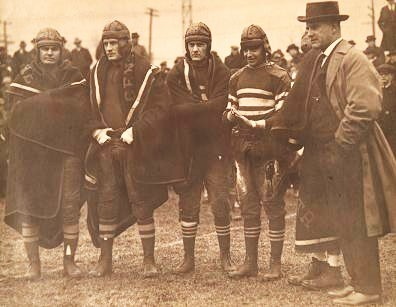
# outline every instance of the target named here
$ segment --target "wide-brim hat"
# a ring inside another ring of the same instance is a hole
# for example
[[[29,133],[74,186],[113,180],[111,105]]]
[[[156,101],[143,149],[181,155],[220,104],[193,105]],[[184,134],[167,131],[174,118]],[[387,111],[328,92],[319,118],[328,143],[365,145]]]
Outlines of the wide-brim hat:
[[[344,21],[348,19],[350,15],[340,14],[339,11],[338,1],[326,1],[322,2],[307,3],[306,8],[306,16],[297,16],[298,21],[303,22],[309,22],[332,21]]]
[[[294,49],[298,51],[299,51],[299,47],[295,44],[293,44],[295,43],[291,44],[287,47],[286,52],[288,52],[292,49]]]
[[[80,44],[82,42],[79,38],[75,38],[74,43],[75,44]]]

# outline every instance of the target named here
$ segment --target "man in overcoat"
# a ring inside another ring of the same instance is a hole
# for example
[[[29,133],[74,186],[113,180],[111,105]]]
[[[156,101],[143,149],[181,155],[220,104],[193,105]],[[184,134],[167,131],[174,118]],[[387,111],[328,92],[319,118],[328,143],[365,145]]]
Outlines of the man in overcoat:
[[[385,51],[390,51],[396,49],[396,5],[395,0],[387,0],[388,4],[381,9],[380,16],[378,20],[378,24],[383,33],[382,41],[380,47]]]
[[[340,15],[337,1],[307,3],[306,16],[300,16],[297,20],[307,23],[307,29],[313,48],[320,49],[321,53],[315,61],[306,100],[300,104],[300,113],[294,113],[295,128],[303,128],[300,137],[304,145],[304,158],[301,177],[302,189],[307,197],[317,195],[318,190],[324,195],[331,212],[333,226],[339,239],[346,267],[351,279],[351,285],[329,293],[337,304],[358,305],[380,301],[382,291],[377,237],[396,230],[396,210],[394,203],[396,180],[396,163],[391,151],[376,121],[381,111],[382,94],[378,75],[373,66],[362,53],[341,38],[340,22],[347,19],[349,15]],[[303,180],[310,177],[316,180]]]

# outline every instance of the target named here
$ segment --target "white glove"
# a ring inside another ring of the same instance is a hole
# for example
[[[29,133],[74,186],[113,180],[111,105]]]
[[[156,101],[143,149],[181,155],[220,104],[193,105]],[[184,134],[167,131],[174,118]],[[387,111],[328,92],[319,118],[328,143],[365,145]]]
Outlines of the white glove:
[[[129,128],[123,132],[121,136],[121,140],[125,143],[130,144],[133,142],[133,134],[132,127]]]
[[[113,129],[111,128],[106,128],[104,129],[98,129],[94,131],[92,135],[96,140],[99,144],[100,145],[102,145],[111,139],[111,137],[107,135],[107,131],[113,131]]]

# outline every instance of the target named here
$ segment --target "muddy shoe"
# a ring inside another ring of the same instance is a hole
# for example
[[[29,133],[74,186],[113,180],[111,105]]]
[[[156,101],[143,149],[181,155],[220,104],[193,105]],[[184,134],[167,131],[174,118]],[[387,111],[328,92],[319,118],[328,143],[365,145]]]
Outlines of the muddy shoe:
[[[41,265],[40,261],[33,261],[29,263],[28,269],[25,275],[25,279],[29,281],[36,281],[40,279],[41,277]]]
[[[101,277],[110,276],[112,273],[112,263],[111,259],[106,259],[101,257],[98,262],[96,266],[93,270],[89,272],[89,275],[92,277]]]
[[[247,277],[256,277],[258,273],[258,268],[257,263],[247,260],[245,260],[245,263],[236,268],[236,270],[229,272],[228,275],[231,279],[239,279]]]
[[[236,269],[236,268],[233,264],[229,253],[221,253],[220,255],[220,259],[221,267],[224,272],[228,272],[235,271]]]
[[[328,265],[328,263],[324,261],[320,261],[315,258],[312,258],[312,260],[308,267],[307,271],[299,275],[291,275],[288,279],[288,283],[296,286],[300,286],[303,281],[307,280],[311,280],[318,277],[319,275],[327,269]]]
[[[85,274],[85,272],[78,266],[76,264],[72,258],[66,256],[63,261],[64,267],[64,276],[72,278],[80,278],[84,276]]]
[[[263,276],[262,281],[272,281],[280,279],[283,276],[281,270],[281,261],[279,260],[275,260],[271,259],[270,262],[270,267],[268,272]]]
[[[344,281],[341,272],[341,268],[339,267],[331,267],[329,266],[325,271],[316,278],[311,280],[306,280],[302,281],[301,285],[305,288],[311,290],[319,291],[320,290],[325,290],[327,289],[340,287],[344,286]]]
[[[190,255],[185,255],[182,263],[176,269],[174,273],[177,274],[184,274],[192,272],[195,270],[195,264],[194,257],[188,256]]]
[[[152,278],[158,276],[159,274],[157,267],[156,267],[154,259],[145,259],[143,265],[143,274],[144,278]]]

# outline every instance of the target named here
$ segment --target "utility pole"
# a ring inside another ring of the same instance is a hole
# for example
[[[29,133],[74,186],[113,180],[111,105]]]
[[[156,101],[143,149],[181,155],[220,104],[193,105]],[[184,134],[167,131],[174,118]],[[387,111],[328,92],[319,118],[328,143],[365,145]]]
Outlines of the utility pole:
[[[371,0],[371,6],[368,7],[370,11],[369,16],[371,20],[372,28],[372,34],[375,38],[376,34],[376,29],[375,31],[376,26],[375,13],[374,4],[374,0]]]
[[[192,0],[182,0],[182,48],[183,52],[185,48],[184,45],[184,36],[188,26],[190,26],[192,23]]]
[[[8,39],[7,29],[7,25],[10,25],[11,23],[6,21],[2,21],[3,27],[3,39],[0,40],[0,43],[3,43],[7,55],[8,53],[8,45],[13,44],[14,42]]]
[[[151,8],[147,8],[146,14],[147,14],[150,16],[149,21],[149,57],[150,63],[152,60],[152,27],[153,17],[158,17],[158,10]]]

